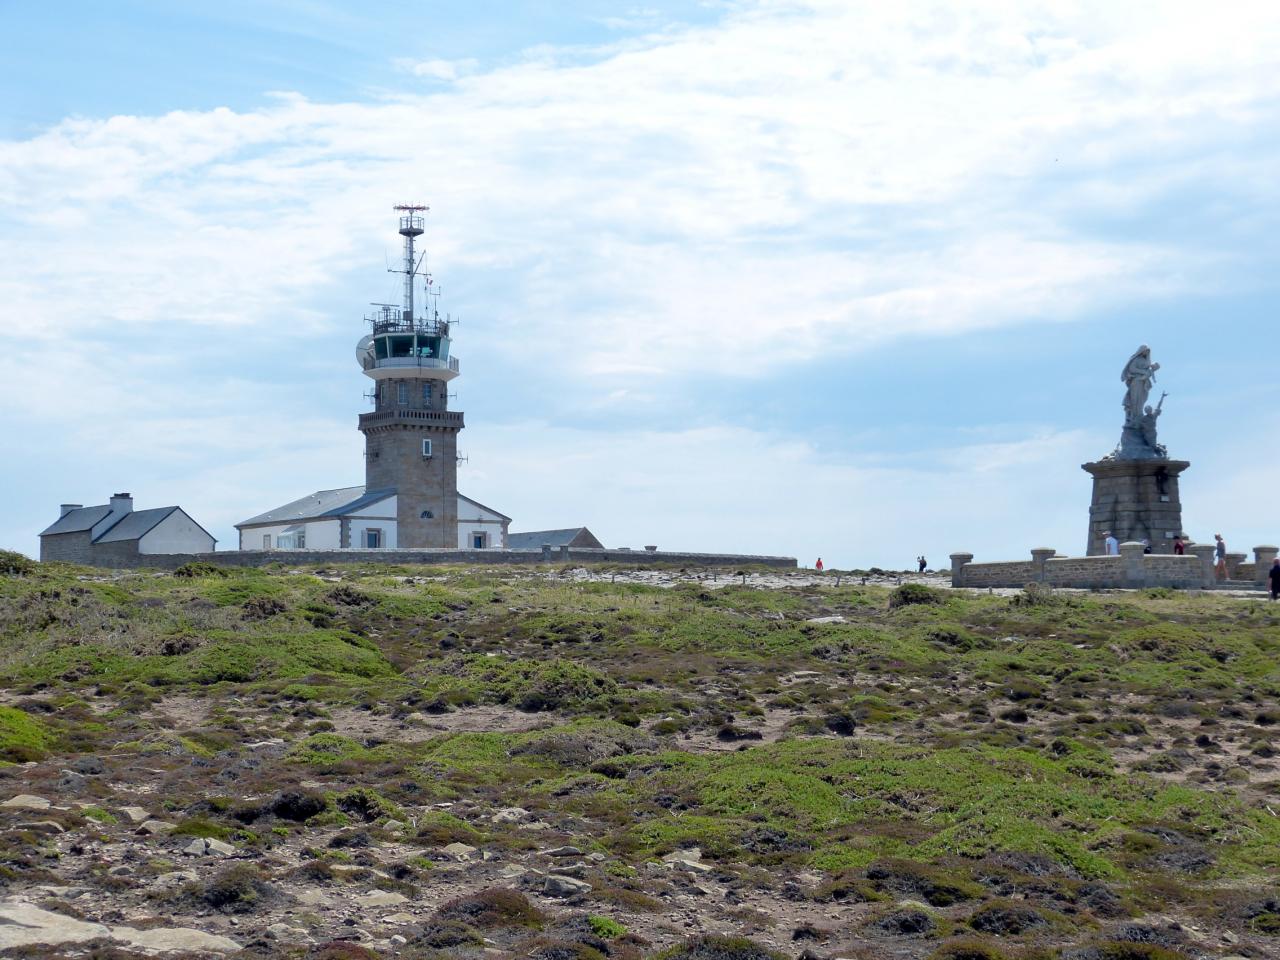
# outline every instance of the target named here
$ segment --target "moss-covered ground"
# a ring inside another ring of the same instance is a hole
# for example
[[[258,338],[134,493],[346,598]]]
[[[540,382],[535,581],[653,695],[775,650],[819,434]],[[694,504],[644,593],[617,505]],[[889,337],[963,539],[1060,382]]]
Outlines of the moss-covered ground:
[[[1280,608],[1255,599],[1178,592],[1002,595],[801,580],[763,588],[746,577],[674,574],[669,585],[513,569],[352,567],[123,574],[44,565],[0,577],[0,776],[9,790],[53,798],[66,832],[55,841],[12,822],[0,853],[0,883],[12,892],[58,881],[102,886],[128,913],[209,909],[209,894],[156,892],[193,836],[230,842],[255,862],[241,913],[308,929],[314,946],[264,946],[262,956],[310,956],[343,931],[325,911],[300,907],[288,892],[310,884],[335,897],[399,890],[407,899],[403,949],[387,949],[390,926],[371,918],[363,948],[369,955],[481,956],[486,948],[517,956],[642,956],[658,951],[730,950],[698,933],[751,938],[763,955],[1069,957],[1268,956],[1280,953],[1280,774],[1273,761],[1280,715]],[[551,920],[495,937],[442,909],[444,896],[522,889]],[[176,829],[151,843],[140,868],[113,875],[100,864],[118,843],[139,844],[119,810],[137,798]],[[556,844],[577,847],[580,917],[543,898]],[[455,842],[478,851],[463,865],[444,848]]]

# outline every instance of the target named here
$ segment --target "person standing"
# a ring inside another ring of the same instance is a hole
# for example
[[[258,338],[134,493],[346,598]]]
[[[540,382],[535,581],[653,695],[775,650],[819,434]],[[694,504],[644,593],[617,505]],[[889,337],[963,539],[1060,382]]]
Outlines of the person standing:
[[[1185,542],[1183,536],[1180,534],[1175,537],[1173,545],[1173,550],[1175,555],[1181,556],[1185,555]]]
[[[1221,534],[1215,534],[1215,573],[1218,580],[1227,580],[1227,571],[1226,558],[1227,548],[1224,540]]]
[[[1280,598],[1280,558],[1276,558],[1268,574],[1269,578],[1270,592],[1271,601],[1274,601]]]
[[[918,566],[918,572],[923,573],[927,570],[927,559],[922,555],[917,558]]]
[[[1119,541],[1109,530],[1104,532],[1104,542],[1105,554],[1109,556],[1119,556]]]
[[[823,572],[824,568],[823,562],[821,557],[819,557],[816,562],[815,567],[816,572],[821,573]]]

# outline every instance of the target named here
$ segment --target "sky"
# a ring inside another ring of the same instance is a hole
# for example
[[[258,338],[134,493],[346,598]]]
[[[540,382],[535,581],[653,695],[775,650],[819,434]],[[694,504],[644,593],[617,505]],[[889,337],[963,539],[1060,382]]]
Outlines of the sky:
[[[55,6],[0,0],[0,545],[32,554],[61,502],[97,503],[128,489],[138,508],[178,504],[232,549],[235,523],[314,490],[364,482],[358,414],[370,408],[353,352],[370,302],[398,299],[394,203],[429,203],[426,249],[463,368],[450,406],[466,412],[459,489],[514,518],[512,530],[588,525],[606,545],[784,555],[833,567],[944,565],[955,550],[986,560],[1024,558],[1033,546],[1083,552],[1091,481],[1079,466],[1113,450],[1122,425],[1120,368],[1140,343],[1151,345],[1165,402],[1160,440],[1191,466],[1181,478],[1185,530],[1198,541],[1220,531],[1237,551],[1280,539],[1280,323],[1280,7],[1273,3],[774,0],[610,2],[233,0],[214,5],[74,0]]]

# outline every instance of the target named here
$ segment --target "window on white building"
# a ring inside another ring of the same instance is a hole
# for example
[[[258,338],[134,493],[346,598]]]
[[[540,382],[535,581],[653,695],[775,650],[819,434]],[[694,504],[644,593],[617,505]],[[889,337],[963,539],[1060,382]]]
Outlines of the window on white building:
[[[270,534],[263,534],[262,541],[262,546],[264,550],[270,550],[272,547],[272,538]]]

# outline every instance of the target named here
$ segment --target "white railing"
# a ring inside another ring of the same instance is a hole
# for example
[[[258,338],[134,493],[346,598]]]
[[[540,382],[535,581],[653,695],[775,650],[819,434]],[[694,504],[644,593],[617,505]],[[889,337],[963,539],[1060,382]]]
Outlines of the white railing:
[[[406,368],[447,369],[455,373],[460,372],[459,359],[451,357],[446,359],[424,357],[395,357],[369,360],[365,359],[364,364],[365,369]]]

